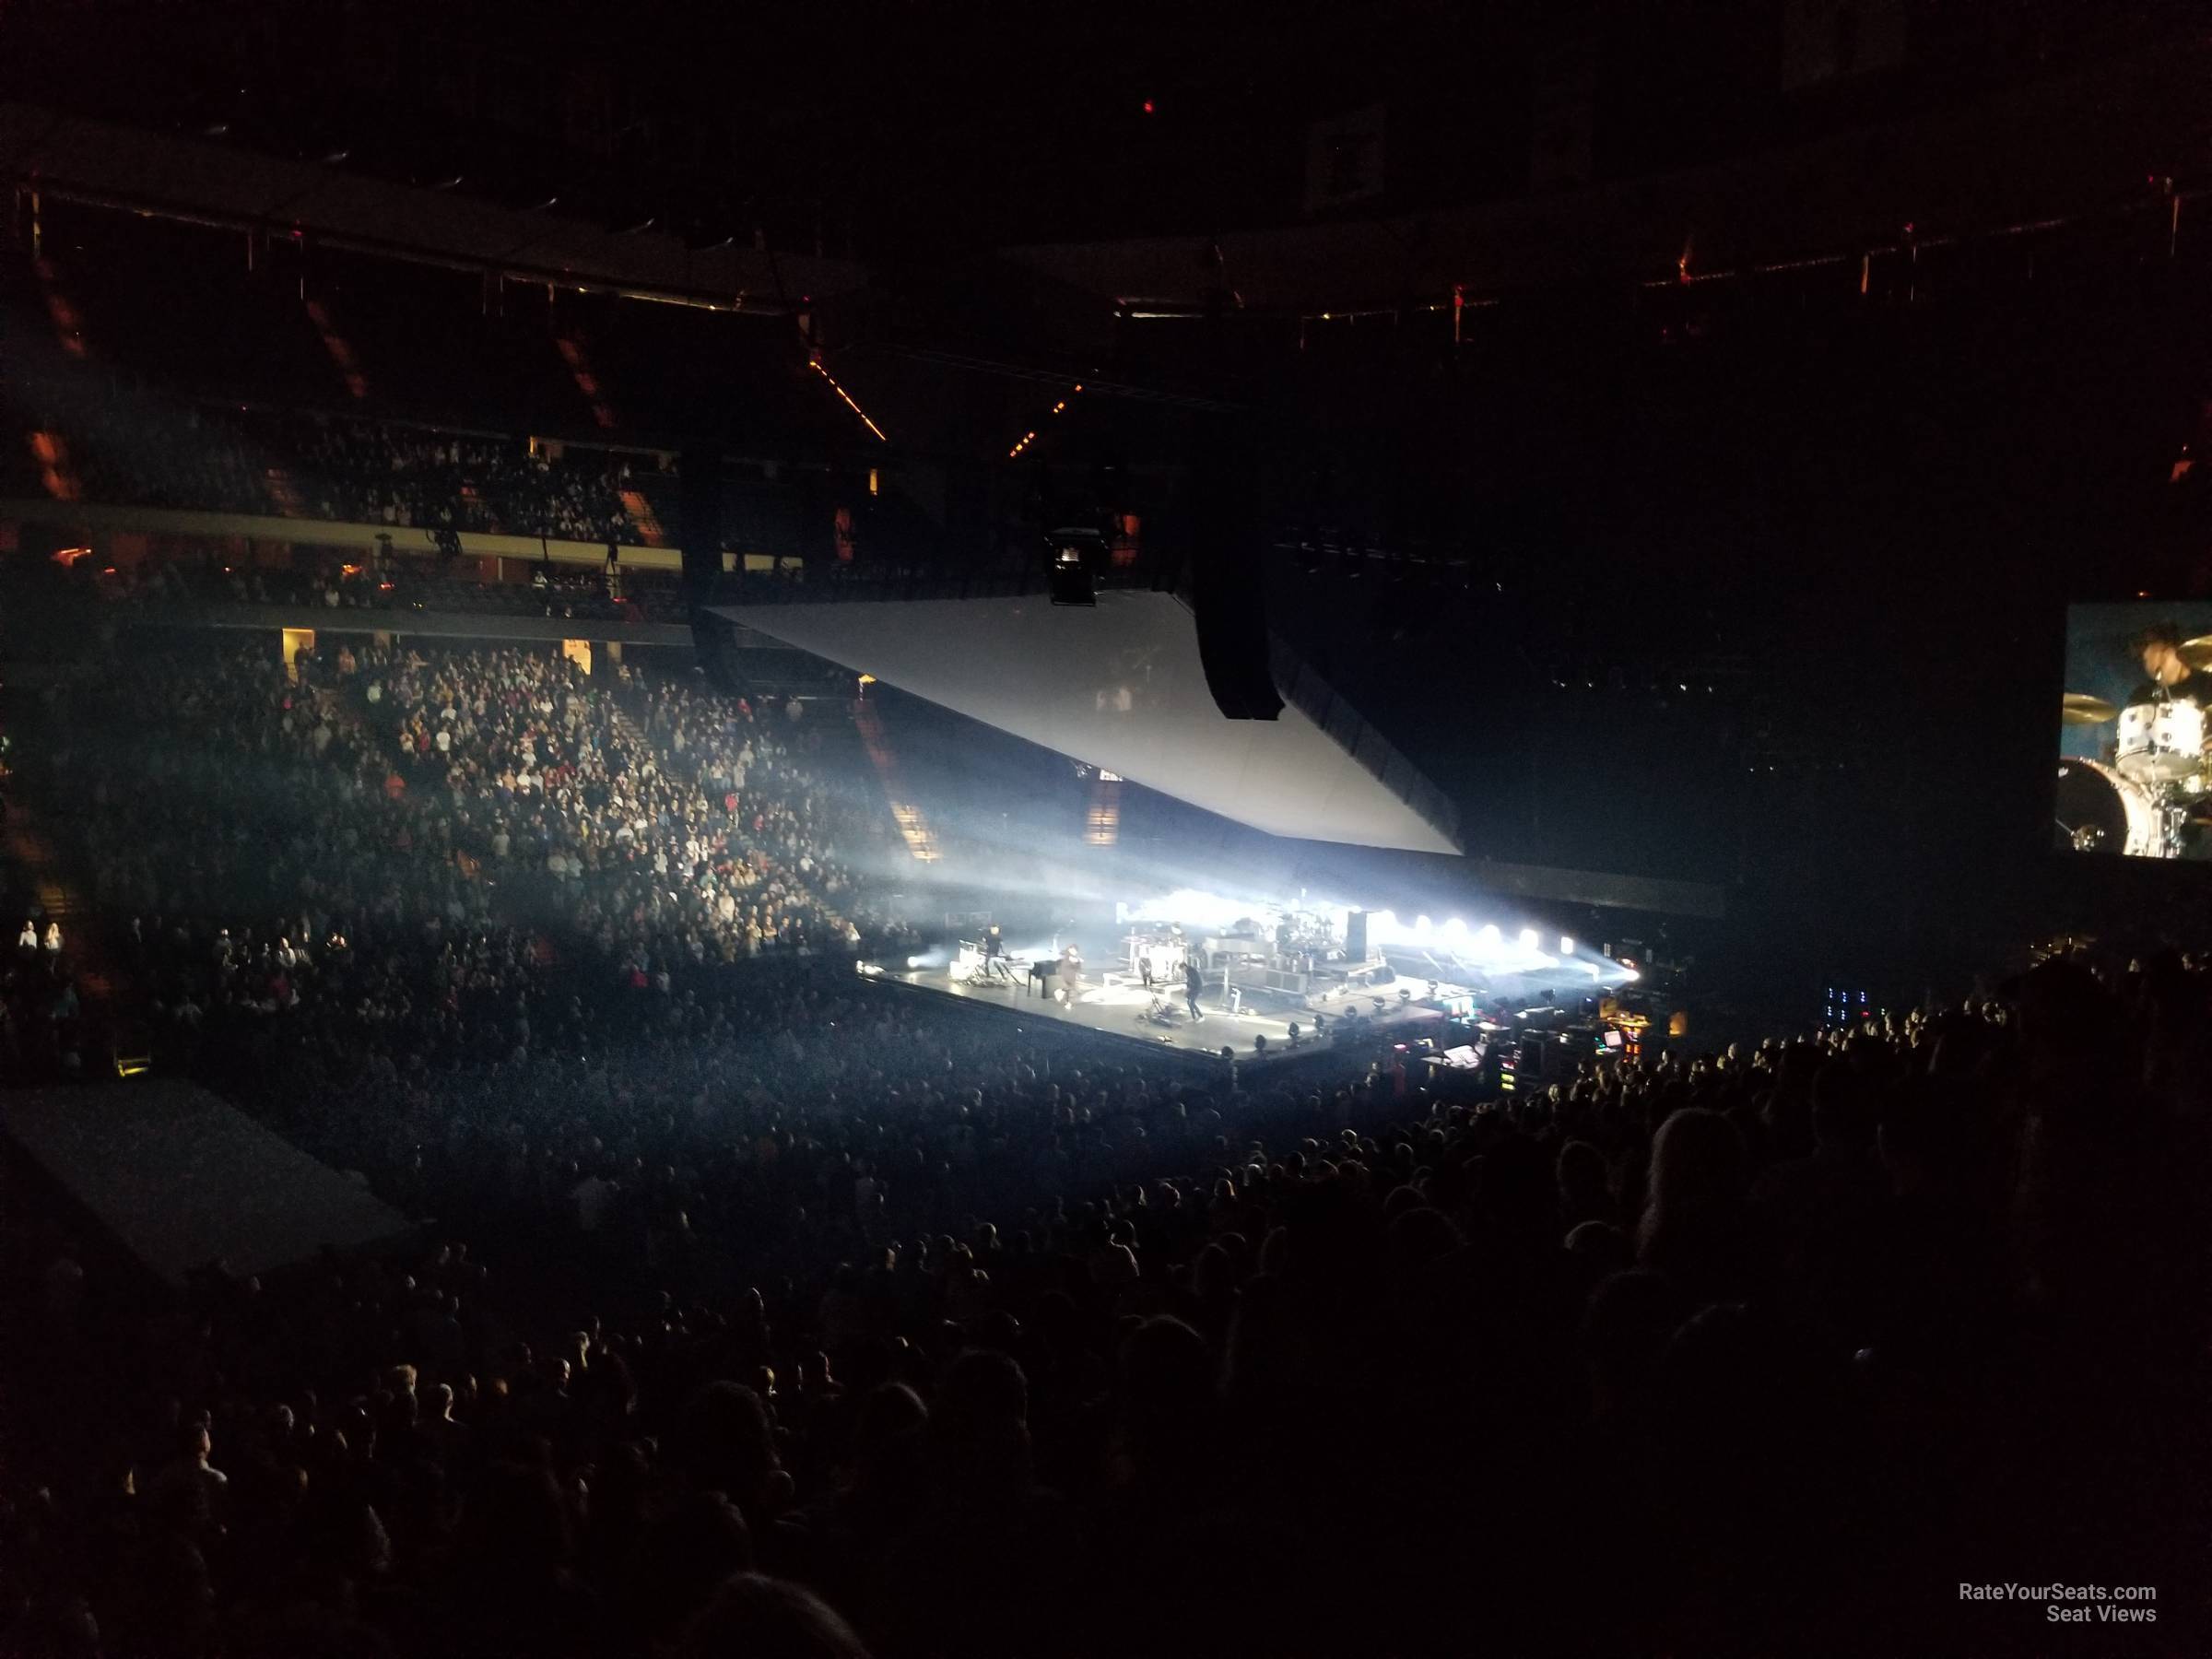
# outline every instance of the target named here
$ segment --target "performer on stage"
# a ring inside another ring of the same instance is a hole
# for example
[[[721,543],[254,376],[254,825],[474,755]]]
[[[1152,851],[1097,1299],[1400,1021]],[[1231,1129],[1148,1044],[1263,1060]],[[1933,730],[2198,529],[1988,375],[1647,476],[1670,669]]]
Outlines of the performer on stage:
[[[2124,738],[2128,722],[2143,705],[2190,704],[2212,715],[2212,674],[2196,670],[2183,653],[2183,632],[2175,623],[2161,621],[2142,629],[2129,642],[2147,677],[2130,691],[2121,727]],[[2212,860],[2212,834],[2206,834],[2206,771],[2177,779],[2152,773],[2149,782],[2162,806],[2172,806],[2175,822],[2170,833],[2159,841],[2154,855],[2201,862]],[[2207,746],[2200,716],[2193,741]],[[2127,757],[2121,756],[2120,771],[2128,771]]]
[[[1187,1009],[1194,1022],[1202,1022],[1205,1017],[1199,1004],[1199,999],[1203,985],[1203,976],[1195,960],[1186,958],[1183,968]]]
[[[2163,701],[2188,701],[2212,707],[2212,677],[2194,672],[2181,654],[2182,630],[2173,623],[2158,623],[2143,629],[2130,642],[2147,677],[2128,695],[2129,705]]]

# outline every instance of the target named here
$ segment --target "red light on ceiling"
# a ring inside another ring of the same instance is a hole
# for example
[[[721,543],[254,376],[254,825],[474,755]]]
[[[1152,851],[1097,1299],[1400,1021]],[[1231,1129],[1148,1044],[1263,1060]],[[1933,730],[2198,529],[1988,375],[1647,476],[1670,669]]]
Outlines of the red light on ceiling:
[[[1142,112],[1147,115],[1156,114],[1156,105],[1154,100],[1147,99],[1142,101]]]

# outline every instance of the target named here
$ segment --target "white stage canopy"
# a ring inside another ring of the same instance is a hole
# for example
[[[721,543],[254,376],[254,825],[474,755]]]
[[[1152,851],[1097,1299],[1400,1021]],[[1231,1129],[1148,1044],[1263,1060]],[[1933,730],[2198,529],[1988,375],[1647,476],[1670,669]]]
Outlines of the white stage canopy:
[[[1270,834],[1404,851],[1456,854],[1455,843],[1298,708],[1288,703],[1277,721],[1232,721],[1218,712],[1205,680],[1193,614],[1174,595],[1108,589],[1092,607],[1052,606],[1044,596],[902,602],[829,602],[716,607],[726,618],[1009,733]]]

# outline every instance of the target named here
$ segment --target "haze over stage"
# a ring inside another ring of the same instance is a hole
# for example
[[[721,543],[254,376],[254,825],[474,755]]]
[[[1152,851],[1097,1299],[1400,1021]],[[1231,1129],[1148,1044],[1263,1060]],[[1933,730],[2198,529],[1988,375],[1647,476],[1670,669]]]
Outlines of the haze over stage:
[[[414,1230],[406,1217],[192,1083],[152,1077],[104,1087],[23,1090],[7,1095],[0,1121],[9,1137],[152,1271],[173,1284],[218,1258],[239,1276],[266,1273],[312,1259],[325,1243],[346,1252],[395,1242]]]
[[[1171,594],[1108,589],[1098,594],[1096,607],[1053,606],[1044,596],[903,602],[796,604],[716,608],[726,618],[1017,735],[1270,834],[1421,853],[1458,853],[1455,841],[1291,701],[1275,721],[1232,721],[1218,711],[1206,686],[1193,614]],[[1394,775],[1406,775],[1404,761],[1393,755]],[[1378,741],[1359,728],[1361,744]]]

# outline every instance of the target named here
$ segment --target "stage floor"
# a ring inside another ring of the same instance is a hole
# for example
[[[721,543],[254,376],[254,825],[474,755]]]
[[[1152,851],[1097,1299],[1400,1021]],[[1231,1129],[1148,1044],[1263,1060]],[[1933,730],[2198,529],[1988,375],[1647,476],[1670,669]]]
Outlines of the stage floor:
[[[236,1276],[264,1274],[312,1260],[325,1244],[347,1252],[394,1244],[415,1230],[407,1218],[203,1088],[181,1080],[151,1077],[92,1087],[12,1091],[0,1105],[0,1128],[151,1271],[178,1286],[194,1271],[221,1258]]]
[[[1223,1006],[1218,989],[1211,989],[1200,999],[1205,1019],[1195,1025],[1187,1018],[1180,989],[1169,999],[1176,1018],[1164,1027],[1141,1018],[1154,996],[1134,979],[1119,973],[1084,982],[1079,998],[1069,1006],[1024,989],[1020,981],[1006,986],[972,985],[943,968],[905,971],[884,970],[881,982],[901,984],[1035,1018],[1054,1020],[1142,1044],[1217,1058],[1224,1045],[1233,1049],[1240,1063],[1249,1065],[1255,1058],[1255,1039],[1266,1037],[1268,1061],[1289,1056],[1288,1026],[1295,1018],[1309,1040],[1297,1053],[1311,1053],[1312,1011],[1259,1009],[1247,1001],[1235,1012]],[[1373,987],[1321,1010],[1330,1028],[1337,1026],[1337,1008],[1360,1007],[1367,1030],[1418,1032],[1423,1026],[1441,1023],[1443,1016],[1434,1007],[1400,1004],[1395,984]]]

